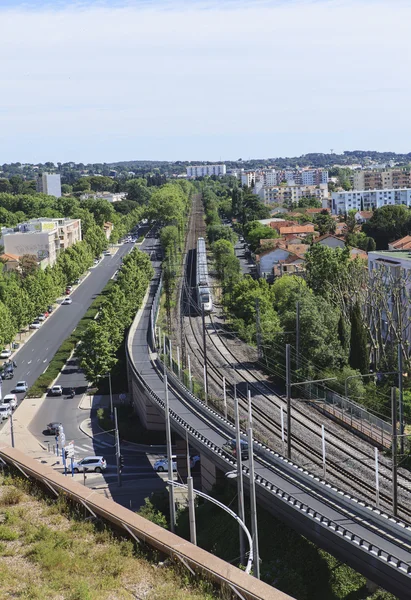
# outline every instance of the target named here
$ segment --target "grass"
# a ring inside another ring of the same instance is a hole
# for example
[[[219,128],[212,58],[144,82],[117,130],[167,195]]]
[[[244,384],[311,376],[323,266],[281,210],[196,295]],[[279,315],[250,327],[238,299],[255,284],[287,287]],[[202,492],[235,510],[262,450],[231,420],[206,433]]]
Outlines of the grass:
[[[0,596],[2,600],[15,598],[77,600],[130,600],[134,598],[149,598],[153,600],[210,600],[223,597],[206,581],[191,581],[187,571],[180,571],[178,567],[162,565],[156,553],[149,553],[131,540],[115,534],[101,522],[92,523],[83,521],[84,514],[81,509],[74,510],[63,500],[56,500],[43,495],[41,491],[19,477],[0,475]],[[3,494],[13,489],[20,493],[19,504],[4,509]]]
[[[111,279],[105,287],[101,294],[95,298],[73,332],[61,345],[51,360],[46,370],[36,381],[29,390],[27,396],[33,398],[41,397],[47,392],[51,384],[59,375],[77,344],[81,338],[84,331],[92,320],[96,317],[101,303],[101,297],[107,294],[114,283]]]

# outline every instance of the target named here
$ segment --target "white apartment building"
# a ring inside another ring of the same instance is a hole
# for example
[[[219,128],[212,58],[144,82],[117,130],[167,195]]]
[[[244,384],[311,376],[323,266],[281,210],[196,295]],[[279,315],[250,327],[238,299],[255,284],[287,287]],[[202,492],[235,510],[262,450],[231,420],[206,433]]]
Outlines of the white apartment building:
[[[0,243],[4,248],[4,253],[20,257],[26,254],[35,255],[42,267],[51,266],[56,262],[57,256],[59,251],[69,247],[81,240],[81,221],[78,219],[71,219],[67,218],[59,219],[54,219],[43,218],[39,219],[34,219],[21,224],[14,228],[2,228]]]
[[[193,178],[205,176],[213,176],[211,175],[220,176],[226,174],[226,164],[216,164],[212,165],[201,165],[191,166],[187,167],[187,178]]]
[[[328,184],[328,171],[321,169],[309,169],[301,171],[301,181],[303,185],[311,185]]]
[[[37,192],[57,197],[61,197],[61,179],[60,174],[54,174],[42,173],[38,178],[36,182],[36,188]]]
[[[265,186],[260,190],[258,194],[265,204],[268,205],[275,203],[282,205],[296,204],[303,198],[316,198],[323,203],[326,202],[329,196],[328,188],[328,184],[321,184],[313,186],[293,185],[271,186]]]
[[[127,193],[123,192],[113,193],[114,192],[102,191],[104,192],[86,193],[81,195],[79,200],[85,200],[90,198],[93,199],[101,199],[106,200],[111,203],[122,201],[127,198]]]
[[[411,189],[406,188],[402,189],[389,189],[336,192],[332,192],[332,210],[333,214],[346,214],[349,210],[364,211],[370,211],[386,205],[400,205],[411,206]]]

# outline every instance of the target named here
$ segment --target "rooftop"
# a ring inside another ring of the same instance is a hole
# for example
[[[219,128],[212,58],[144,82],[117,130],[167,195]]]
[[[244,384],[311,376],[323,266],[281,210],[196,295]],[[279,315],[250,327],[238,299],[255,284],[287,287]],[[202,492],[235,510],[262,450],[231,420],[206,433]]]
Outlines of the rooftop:
[[[369,256],[374,257],[375,254],[377,259],[379,258],[389,260],[399,259],[404,260],[411,260],[411,251],[394,251],[385,250],[383,251],[376,251],[370,252]]]

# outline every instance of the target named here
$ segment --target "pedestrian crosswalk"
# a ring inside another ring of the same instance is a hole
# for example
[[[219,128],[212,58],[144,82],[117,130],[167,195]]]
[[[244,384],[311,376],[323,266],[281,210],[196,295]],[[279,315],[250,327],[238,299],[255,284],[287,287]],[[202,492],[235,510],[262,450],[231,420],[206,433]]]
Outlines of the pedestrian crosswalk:
[[[94,441],[94,440],[89,443],[84,443],[74,444],[74,448],[75,452],[83,454],[95,454],[97,449],[103,450],[104,448],[109,449],[114,448],[114,444],[110,444],[106,442],[102,441]]]

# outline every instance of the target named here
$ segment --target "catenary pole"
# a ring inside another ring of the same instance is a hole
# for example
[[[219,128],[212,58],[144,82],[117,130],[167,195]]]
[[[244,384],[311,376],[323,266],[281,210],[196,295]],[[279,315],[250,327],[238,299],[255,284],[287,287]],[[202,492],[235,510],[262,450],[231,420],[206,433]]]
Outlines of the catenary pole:
[[[392,419],[392,501],[393,513],[396,517],[398,508],[397,503],[397,409],[396,392],[396,388],[392,386],[391,391]]]
[[[242,467],[241,444],[239,408],[237,393],[237,387],[234,383],[234,413],[235,421],[236,443],[237,473],[238,512],[238,514],[241,520],[245,523],[244,491]],[[245,548],[244,533],[242,528],[240,525],[239,530],[240,554],[240,563],[244,565],[245,557]]]
[[[255,577],[260,580],[260,567],[258,534],[257,513],[256,495],[255,486],[254,456],[253,449],[253,431],[252,416],[251,393],[249,389],[248,393],[249,411],[248,436],[249,458],[250,497],[251,518],[252,530],[254,558],[254,563],[253,564]]]
[[[165,402],[165,414],[166,436],[167,453],[168,467],[168,478],[171,482],[173,479],[173,461],[172,456],[171,433],[169,406],[168,381],[167,378],[166,370],[164,367]],[[175,529],[175,511],[174,488],[171,484],[169,487],[170,520],[170,526],[172,533]]]
[[[291,459],[292,450],[291,445],[291,377],[290,354],[290,344],[286,344],[286,389],[287,411],[287,455],[288,459]]]

